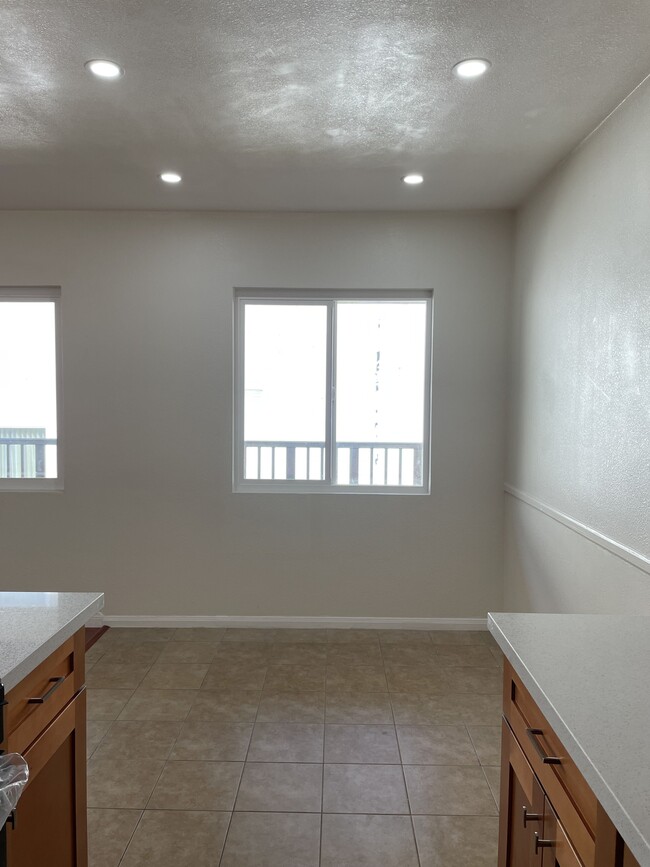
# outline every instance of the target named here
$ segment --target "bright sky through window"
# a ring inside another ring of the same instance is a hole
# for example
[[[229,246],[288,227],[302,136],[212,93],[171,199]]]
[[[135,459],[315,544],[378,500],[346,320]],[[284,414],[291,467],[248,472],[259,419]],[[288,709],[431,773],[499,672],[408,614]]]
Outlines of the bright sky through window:
[[[293,299],[288,296],[268,300],[239,298],[239,389],[238,429],[241,481],[261,482],[264,489],[279,489],[275,482],[294,483],[291,487],[338,488],[428,488],[427,467],[431,308],[431,298],[424,293],[398,298],[332,298]]]

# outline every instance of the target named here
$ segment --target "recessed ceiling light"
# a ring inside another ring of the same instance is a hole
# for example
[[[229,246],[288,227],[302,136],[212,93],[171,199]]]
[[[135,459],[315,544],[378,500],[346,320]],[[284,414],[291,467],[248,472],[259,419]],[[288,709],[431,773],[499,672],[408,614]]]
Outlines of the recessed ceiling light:
[[[422,175],[418,174],[409,174],[401,178],[403,182],[408,185],[418,185],[422,183],[424,179]]]
[[[477,78],[485,74],[491,65],[488,60],[477,58],[462,60],[453,67],[454,72],[460,79],[470,79]]]
[[[181,175],[175,172],[162,172],[159,177],[162,181],[169,184],[177,184],[182,180]]]
[[[91,60],[85,63],[86,68],[97,77],[105,79],[115,79],[121,77],[124,73],[124,69],[115,62],[107,60]]]

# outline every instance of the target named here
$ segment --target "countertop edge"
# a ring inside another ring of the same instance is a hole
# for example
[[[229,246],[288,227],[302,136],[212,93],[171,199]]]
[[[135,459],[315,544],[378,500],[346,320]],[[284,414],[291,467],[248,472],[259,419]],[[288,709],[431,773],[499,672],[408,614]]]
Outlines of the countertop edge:
[[[565,722],[516,651],[490,612],[488,616],[488,629],[506,657],[517,673],[589,785],[603,808],[642,867],[650,867],[650,843],[643,835],[582,747],[576,736]]]
[[[27,676],[55,650],[83,626],[99,611],[104,607],[104,593],[99,593],[96,598],[88,604],[32,653],[23,660],[1,680],[6,695]]]

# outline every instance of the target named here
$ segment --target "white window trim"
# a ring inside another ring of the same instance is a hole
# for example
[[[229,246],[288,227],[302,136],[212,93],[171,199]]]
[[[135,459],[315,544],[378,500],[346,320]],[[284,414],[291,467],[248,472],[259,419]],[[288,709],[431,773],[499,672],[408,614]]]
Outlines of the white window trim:
[[[233,493],[264,493],[426,496],[431,494],[432,402],[433,368],[433,290],[303,290],[236,287],[234,291],[233,320]],[[408,300],[425,300],[427,304],[427,323],[425,357],[424,422],[422,466],[423,486],[337,485],[330,482],[336,475],[336,453],[334,447],[336,425],[334,396],[336,371],[333,362],[333,354],[336,343],[336,306],[333,302],[339,300],[358,301],[365,300],[393,301]],[[282,304],[322,304],[330,302],[332,309],[328,316],[327,363],[327,390],[331,397],[327,408],[326,425],[327,431],[325,457],[325,481],[283,480],[248,480],[243,478],[244,464],[244,304],[252,302]]]
[[[61,288],[54,286],[35,287],[0,287],[0,304],[4,301],[18,301],[26,303],[46,300],[54,303],[55,329],[56,396],[57,416],[57,478],[21,479],[0,479],[0,493],[15,492],[43,492],[62,491],[64,487],[64,454],[62,357],[61,344]]]

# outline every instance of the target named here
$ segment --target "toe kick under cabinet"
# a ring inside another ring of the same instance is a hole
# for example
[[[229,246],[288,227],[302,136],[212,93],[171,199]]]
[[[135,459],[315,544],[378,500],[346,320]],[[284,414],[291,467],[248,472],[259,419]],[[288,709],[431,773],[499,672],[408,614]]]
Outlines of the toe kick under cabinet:
[[[4,861],[7,867],[87,867],[86,804],[86,696],[84,684],[84,630],[80,629],[5,695],[0,743],[2,751],[21,753],[29,765],[29,781],[15,810],[2,832],[0,864]]]
[[[506,662],[504,677],[504,710],[502,724],[502,771],[500,801],[499,867],[639,867],[589,787],[510,664]]]

